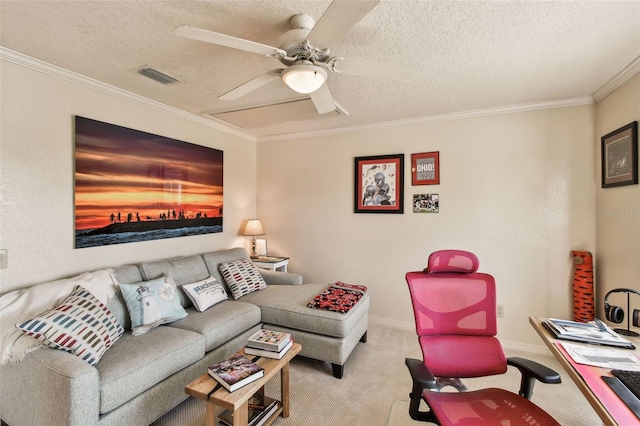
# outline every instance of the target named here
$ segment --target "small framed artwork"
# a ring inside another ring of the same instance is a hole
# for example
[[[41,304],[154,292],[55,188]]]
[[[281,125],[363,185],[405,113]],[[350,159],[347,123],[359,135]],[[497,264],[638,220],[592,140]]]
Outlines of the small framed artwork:
[[[256,242],[256,252],[258,256],[268,256],[267,241],[266,239],[258,239],[257,237]]]
[[[439,151],[431,152],[412,154],[412,161],[411,165],[412,175],[412,185],[431,185],[440,183],[439,162]]]
[[[634,121],[606,135],[601,138],[602,180],[602,188],[638,184],[638,122]]]
[[[439,213],[439,194],[413,194],[413,213]]]
[[[359,157],[355,157],[354,208],[354,213],[403,213],[404,154]]]

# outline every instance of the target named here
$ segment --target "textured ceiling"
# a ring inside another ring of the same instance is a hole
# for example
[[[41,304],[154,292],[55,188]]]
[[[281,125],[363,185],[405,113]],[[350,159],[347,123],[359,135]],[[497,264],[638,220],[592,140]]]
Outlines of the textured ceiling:
[[[640,1],[404,1],[384,0],[331,49],[332,55],[419,65],[421,72],[417,82],[410,83],[329,73],[328,85],[335,101],[350,114],[302,121],[244,129],[247,134],[259,136],[404,120],[488,108],[590,96],[640,57]],[[270,70],[283,67],[276,59],[175,36],[172,30],[185,24],[278,47],[278,37],[289,29],[289,17],[303,12],[319,20],[331,1],[0,1],[0,44],[9,49],[176,108],[199,115],[304,99],[277,80],[235,101],[223,101],[216,98],[239,85]],[[179,79],[180,83],[165,86],[137,74],[138,69],[146,64]]]

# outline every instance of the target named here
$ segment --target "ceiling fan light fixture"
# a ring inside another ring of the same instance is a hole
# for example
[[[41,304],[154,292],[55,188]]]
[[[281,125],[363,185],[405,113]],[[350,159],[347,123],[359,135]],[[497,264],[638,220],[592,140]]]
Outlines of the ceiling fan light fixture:
[[[281,78],[284,83],[293,90],[299,93],[306,94],[314,92],[320,88],[327,81],[327,72],[321,67],[309,64],[295,64],[282,71]]]

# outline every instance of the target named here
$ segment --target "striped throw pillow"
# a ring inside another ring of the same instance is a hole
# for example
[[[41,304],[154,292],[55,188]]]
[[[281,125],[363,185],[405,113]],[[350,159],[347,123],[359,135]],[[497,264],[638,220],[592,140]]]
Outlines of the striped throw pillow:
[[[70,352],[84,360],[94,367],[103,355],[123,334],[124,330],[109,309],[87,290],[81,286],[76,286],[70,295],[66,298],[56,307],[40,314],[32,319],[16,324],[17,328],[50,347]]]
[[[243,259],[235,261],[222,263],[218,267],[220,273],[231,292],[234,299],[238,299],[243,296],[252,292],[266,288],[267,285],[262,276],[250,259]]]

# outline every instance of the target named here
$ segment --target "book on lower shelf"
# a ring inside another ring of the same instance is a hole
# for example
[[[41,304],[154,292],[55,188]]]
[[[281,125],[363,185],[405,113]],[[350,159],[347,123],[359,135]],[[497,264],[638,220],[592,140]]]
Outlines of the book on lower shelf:
[[[226,388],[230,393],[264,376],[264,369],[240,353],[238,353],[223,361],[212,365],[208,367],[208,374]]]
[[[271,398],[260,393],[257,393],[248,400],[248,426],[262,426],[278,408],[278,401]],[[221,425],[228,426],[233,426],[233,411],[227,409],[218,415],[218,420]]]
[[[290,333],[273,331],[262,329],[252,335],[248,338],[246,346],[251,348],[267,350],[278,352],[282,351],[285,346],[292,340]]]
[[[245,348],[245,354],[257,356],[274,359],[280,359],[286,354],[293,344],[293,340],[289,340],[289,342],[281,351],[277,351],[262,349],[254,348],[247,346]]]

